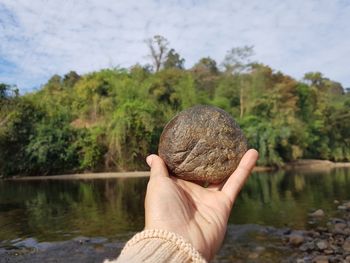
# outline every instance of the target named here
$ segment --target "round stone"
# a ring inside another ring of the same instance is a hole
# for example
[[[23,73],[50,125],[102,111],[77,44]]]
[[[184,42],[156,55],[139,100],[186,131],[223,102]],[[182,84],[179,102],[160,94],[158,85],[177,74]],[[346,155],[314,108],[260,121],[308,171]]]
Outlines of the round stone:
[[[165,127],[161,135],[158,152],[160,157],[164,160],[171,174],[185,180],[196,181],[210,183],[220,183],[232,174],[237,167],[242,157],[247,150],[247,142],[239,126],[229,114],[223,110],[213,106],[199,105],[188,109],[181,112],[172,119]]]

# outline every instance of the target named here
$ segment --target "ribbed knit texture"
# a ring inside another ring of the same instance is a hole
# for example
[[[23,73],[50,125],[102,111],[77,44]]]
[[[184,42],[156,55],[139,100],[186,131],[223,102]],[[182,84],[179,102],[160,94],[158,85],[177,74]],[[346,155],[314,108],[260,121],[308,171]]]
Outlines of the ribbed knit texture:
[[[164,230],[145,230],[135,235],[132,239],[127,242],[120,255],[117,259],[112,261],[107,260],[103,263],[132,263],[147,262],[152,263],[156,262],[163,263],[188,262],[203,263],[207,262],[192,245],[186,241],[180,236],[174,233]]]

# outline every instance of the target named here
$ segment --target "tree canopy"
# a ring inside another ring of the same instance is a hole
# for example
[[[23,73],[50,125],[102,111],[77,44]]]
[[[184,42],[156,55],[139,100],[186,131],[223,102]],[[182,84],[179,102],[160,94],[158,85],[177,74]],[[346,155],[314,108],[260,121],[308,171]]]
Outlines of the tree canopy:
[[[216,61],[208,57],[201,58],[191,69],[184,69],[184,59],[173,49],[168,49],[169,42],[159,35],[148,42],[154,63],[154,72],[146,66],[138,64],[128,69],[107,69],[82,75],[72,71],[63,76],[55,75],[37,91],[20,96],[16,87],[4,83],[0,84],[0,175],[5,176],[24,174],[32,175],[92,171],[121,171],[146,169],[144,158],[151,153],[156,153],[159,139],[163,127],[177,112],[197,104],[207,104],[220,107],[227,111],[238,121],[246,136],[250,145],[260,152],[259,165],[281,166],[286,162],[302,158],[328,159],[335,161],[350,161],[350,97],[338,82],[328,79],[319,72],[308,72],[302,80],[298,81],[261,63],[252,62],[250,58],[253,54],[252,47],[235,48],[230,50],[222,64],[225,68],[219,69]]]

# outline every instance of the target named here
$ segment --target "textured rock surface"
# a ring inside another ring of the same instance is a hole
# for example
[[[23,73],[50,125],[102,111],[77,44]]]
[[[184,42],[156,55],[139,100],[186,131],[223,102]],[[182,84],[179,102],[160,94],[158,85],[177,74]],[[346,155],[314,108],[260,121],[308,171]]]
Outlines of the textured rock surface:
[[[241,158],[247,150],[247,143],[243,134],[238,125],[228,113],[216,107],[199,105],[188,109],[178,114],[166,125],[160,138],[159,151],[160,157],[164,160],[168,167],[171,174],[186,180],[200,181],[211,183],[219,183],[228,177],[237,167]]]

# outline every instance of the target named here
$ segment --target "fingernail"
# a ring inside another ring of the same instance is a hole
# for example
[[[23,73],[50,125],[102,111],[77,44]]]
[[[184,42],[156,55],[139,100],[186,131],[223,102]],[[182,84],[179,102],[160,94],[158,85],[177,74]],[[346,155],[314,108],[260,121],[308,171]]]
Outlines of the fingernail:
[[[149,155],[146,159],[147,164],[151,167],[152,161],[152,157],[150,156]]]

